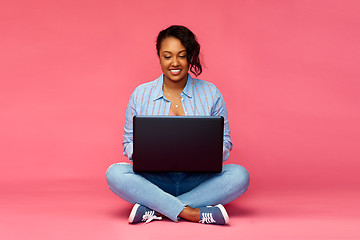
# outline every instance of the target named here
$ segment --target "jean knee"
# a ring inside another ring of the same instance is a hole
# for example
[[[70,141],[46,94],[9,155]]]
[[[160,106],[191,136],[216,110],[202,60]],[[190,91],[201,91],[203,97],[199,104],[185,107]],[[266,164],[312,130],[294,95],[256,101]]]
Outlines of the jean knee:
[[[117,184],[121,181],[123,175],[127,173],[131,173],[133,172],[132,167],[132,165],[128,163],[115,163],[108,167],[107,171],[106,172],[106,179],[109,186],[111,188],[112,185]]]
[[[232,176],[232,182],[240,188],[246,191],[249,185],[250,181],[250,177],[249,173],[247,169],[240,165],[234,164],[230,164],[228,165],[224,165],[224,170],[229,172]]]

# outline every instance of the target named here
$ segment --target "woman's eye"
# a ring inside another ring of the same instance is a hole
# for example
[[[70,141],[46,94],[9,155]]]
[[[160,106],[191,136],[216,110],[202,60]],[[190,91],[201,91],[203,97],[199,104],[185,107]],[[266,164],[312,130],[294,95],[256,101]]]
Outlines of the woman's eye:
[[[181,58],[186,58],[186,55],[182,56],[178,56]]]
[[[170,59],[172,57],[168,56],[164,56],[165,59]]]

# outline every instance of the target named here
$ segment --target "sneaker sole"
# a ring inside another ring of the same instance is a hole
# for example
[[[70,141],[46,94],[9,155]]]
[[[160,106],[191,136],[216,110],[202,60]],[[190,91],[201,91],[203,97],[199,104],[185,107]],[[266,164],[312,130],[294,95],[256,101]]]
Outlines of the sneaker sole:
[[[133,223],[138,207],[139,209],[140,204],[135,204],[134,207],[133,207],[128,220],[130,222],[128,223]]]
[[[223,216],[224,216],[225,224],[228,224],[229,220],[229,217],[226,210],[222,204],[219,204],[214,207],[218,207],[220,210]]]

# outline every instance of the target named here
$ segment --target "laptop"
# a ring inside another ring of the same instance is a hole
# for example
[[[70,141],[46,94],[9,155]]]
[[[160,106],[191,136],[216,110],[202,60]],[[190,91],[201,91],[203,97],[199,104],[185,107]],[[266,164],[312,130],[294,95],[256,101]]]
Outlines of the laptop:
[[[217,173],[222,171],[223,141],[224,119],[222,116],[145,116],[134,116],[133,123],[133,166],[134,172],[180,172]]]

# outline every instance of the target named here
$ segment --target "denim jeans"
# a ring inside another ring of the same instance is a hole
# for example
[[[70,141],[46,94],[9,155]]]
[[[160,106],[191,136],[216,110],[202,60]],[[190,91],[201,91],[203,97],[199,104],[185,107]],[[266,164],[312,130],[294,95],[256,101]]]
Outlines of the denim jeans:
[[[239,165],[233,164],[224,165],[222,173],[134,173],[131,163],[117,163],[110,166],[106,173],[107,181],[110,188],[114,193],[126,201],[133,204],[138,203],[164,215],[172,220],[176,222],[179,214],[187,205],[194,208],[220,204],[226,204],[234,200],[240,196],[247,190],[249,183],[249,175],[247,170],[243,167]]]

